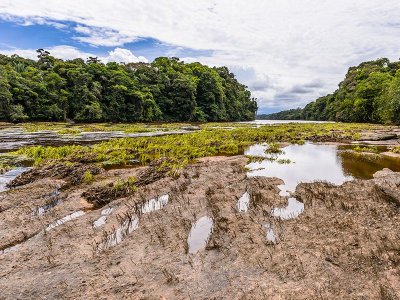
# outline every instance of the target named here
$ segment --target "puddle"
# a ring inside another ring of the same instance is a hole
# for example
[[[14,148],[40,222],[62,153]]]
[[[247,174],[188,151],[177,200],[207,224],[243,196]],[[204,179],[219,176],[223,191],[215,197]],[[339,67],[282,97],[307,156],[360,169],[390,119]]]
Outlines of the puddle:
[[[63,200],[57,197],[60,195],[60,191],[57,189],[50,195],[48,200],[47,200],[45,205],[39,207],[32,212],[32,215],[38,216],[42,215],[53,208],[54,207],[62,203]]]
[[[277,238],[274,232],[271,224],[268,223],[264,225],[264,226],[266,230],[266,239],[271,242],[275,244],[277,243]]]
[[[161,209],[167,204],[169,199],[169,195],[167,194],[165,195],[163,195],[156,198],[151,199],[145,202],[141,207],[141,212],[143,213],[147,213]]]
[[[268,148],[268,145],[254,145],[245,150],[246,155],[265,157],[267,159],[250,163],[246,166],[251,170],[246,174],[249,176],[255,176],[276,177],[283,180],[284,184],[280,185],[280,195],[287,198],[288,202],[288,206],[281,208],[274,208],[271,212],[271,216],[285,220],[297,217],[304,211],[304,204],[289,196],[295,191],[297,185],[301,182],[309,183],[316,181],[326,181],[338,185],[342,184],[347,181],[355,179],[372,179],[374,173],[385,168],[389,168],[394,171],[400,171],[400,159],[379,155],[363,154],[348,150],[353,150],[359,145],[332,145],[307,143],[303,145],[290,145],[281,149],[284,153],[278,155],[277,159],[290,160],[290,163],[286,163],[282,164],[277,161],[268,160],[267,157],[272,156],[265,153]],[[272,242],[276,243],[277,239],[270,224],[266,224],[267,234],[267,239]],[[382,152],[388,149],[382,148],[376,148],[376,152]]]
[[[73,213],[64,217],[63,218],[56,221],[47,226],[46,231],[49,231],[65,223],[80,217],[84,215],[85,213],[85,212],[81,210]]]
[[[312,182],[318,180],[324,180],[336,184],[341,184],[354,178],[344,170],[340,156],[336,145],[318,145],[309,143],[304,145],[291,145],[283,148],[284,154],[279,155],[279,159],[288,159],[292,162],[288,164],[281,164],[276,161],[265,160],[258,162],[253,162],[247,165],[250,170],[247,176],[259,176],[276,177],[283,180],[285,184],[278,186],[281,189],[280,196],[289,196],[290,192],[294,192],[298,183],[303,182]],[[254,155],[268,157],[264,152],[268,147],[263,145],[253,145],[245,151],[245,155]]]
[[[30,169],[31,168],[23,167],[20,167],[16,168],[4,173],[5,174],[0,175],[0,192],[7,190],[7,184],[24,172]]]
[[[348,151],[357,146],[348,145],[342,146],[307,143],[303,145],[290,145],[281,149],[285,152],[277,157],[280,159],[288,159],[292,162],[288,164],[281,164],[276,161],[264,160],[260,162],[253,162],[247,165],[250,170],[247,176],[258,176],[277,177],[283,180],[284,184],[280,186],[281,191],[280,196],[289,196],[295,189],[298,183],[303,182],[313,182],[318,180],[327,181],[331,183],[339,185],[354,178],[361,179],[372,179],[374,173],[385,168],[389,168],[395,171],[400,171],[400,159],[396,158],[379,155],[364,155]],[[268,155],[263,152],[269,147],[265,145],[255,145],[248,148],[245,152],[246,155],[251,155],[267,157]]]
[[[286,220],[290,219],[295,218],[301,214],[304,210],[304,204],[296,199],[292,197],[288,199],[288,204],[286,207],[282,208],[274,208],[271,212],[271,216],[282,219],[282,220]]]
[[[189,253],[193,254],[199,251],[200,250],[205,248],[211,235],[213,227],[213,219],[207,216],[204,216],[199,219],[193,224],[188,238],[187,241],[189,248]]]
[[[4,249],[5,250],[0,250],[0,254],[6,254],[12,252],[17,251],[20,246],[20,244],[14,246]]]
[[[96,228],[103,226],[105,224],[108,217],[112,212],[115,209],[111,208],[107,208],[102,210],[101,215],[97,220],[93,222],[93,227]]]
[[[131,218],[132,219],[125,220],[121,227],[117,228],[113,233],[108,236],[101,246],[100,249],[106,249],[116,245],[122,242],[125,238],[128,235],[139,227],[139,220],[137,216],[136,215]]]
[[[109,248],[118,244],[122,242],[127,235],[139,228],[139,217],[134,211],[130,216],[123,221],[122,225],[109,235],[105,239],[98,247],[99,250],[103,250]],[[142,214],[153,212],[162,209],[168,203],[169,199],[169,195],[165,194],[147,201],[142,205],[138,206],[136,211]],[[102,213],[105,212],[103,209]]]
[[[237,201],[237,210],[240,212],[247,212],[249,208],[250,200],[250,196],[248,192],[245,192],[241,198]]]

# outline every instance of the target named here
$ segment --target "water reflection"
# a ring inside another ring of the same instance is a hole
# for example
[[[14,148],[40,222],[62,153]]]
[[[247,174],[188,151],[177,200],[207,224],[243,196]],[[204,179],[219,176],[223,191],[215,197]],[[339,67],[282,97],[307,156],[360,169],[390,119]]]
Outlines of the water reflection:
[[[102,243],[98,245],[98,250],[103,250],[114,246],[121,243],[129,234],[139,228],[139,218],[138,214],[144,214],[153,212],[159,210],[163,209],[168,203],[170,195],[166,194],[149,200],[142,204],[137,206],[132,212],[128,213],[128,217],[123,221],[120,227],[116,229],[110,234],[106,236]],[[102,216],[105,217],[104,224],[107,218],[107,217],[112,211],[112,209],[102,210]],[[98,219],[100,223],[99,225],[102,226],[103,225],[102,220]]]
[[[277,239],[271,224],[269,223],[265,224],[264,226],[266,230],[266,239],[271,242],[275,244],[277,243]]]
[[[200,250],[205,248],[211,235],[213,226],[213,219],[207,216],[204,216],[199,219],[193,224],[187,241],[189,248],[189,253],[193,254],[199,251]]]
[[[78,218],[84,215],[85,213],[85,212],[81,210],[73,213],[64,217],[63,218],[56,221],[47,226],[46,231],[49,231],[65,223]]]
[[[240,212],[247,212],[249,208],[250,200],[250,196],[248,192],[245,192],[242,196],[242,197],[238,199],[237,204],[237,210]]]
[[[341,158],[341,162],[343,170],[346,174],[350,175],[358,179],[369,179],[373,178],[373,174],[383,169],[384,168],[388,168],[396,172],[400,172],[400,160],[399,158],[376,154],[367,154],[357,153],[353,151],[348,151],[356,146],[338,146],[338,154]],[[386,147],[375,147],[379,153],[388,151]]]
[[[337,146],[333,145],[319,145],[308,143],[304,145],[291,145],[283,148],[284,153],[278,157],[281,159],[288,159],[292,162],[289,164],[280,164],[275,161],[266,160],[259,162],[253,162],[246,166],[251,170],[247,176],[261,176],[276,177],[283,180],[284,184],[280,186],[282,196],[288,196],[289,192],[293,192],[299,182],[312,182],[318,180],[325,180],[335,184],[341,184],[346,181],[353,179],[352,175],[347,175],[344,171],[342,167],[341,157],[338,155]],[[268,156],[264,152],[269,146],[255,145],[245,151],[246,155]]]
[[[7,184],[9,183],[18,176],[24,172],[30,169],[31,168],[19,167],[5,173],[1,175],[0,176],[0,192],[5,191],[7,188]]]
[[[279,218],[283,220],[287,220],[290,219],[295,218],[301,214],[303,212],[304,208],[304,203],[300,202],[296,199],[292,197],[288,199],[288,204],[286,207],[280,208],[275,208],[271,211],[271,215],[274,217]]]
[[[289,164],[280,164],[275,161],[266,160],[259,162],[252,162],[246,166],[251,170],[247,176],[260,176],[277,177],[286,182],[280,187],[282,196],[287,196],[294,191],[298,183],[303,182],[312,182],[318,180],[328,181],[334,184],[341,184],[354,178],[363,179],[371,179],[374,173],[385,168],[389,168],[394,171],[400,171],[400,159],[376,154],[363,154],[352,151],[348,151],[355,147],[350,145],[344,146],[317,144],[307,143],[303,145],[291,145],[283,148],[284,153],[278,157],[281,159],[288,159],[292,162]],[[248,148],[245,152],[246,155],[267,156],[264,152],[268,147],[267,145],[255,145]],[[384,151],[384,149],[378,149],[378,151]]]
[[[103,226],[106,222],[109,215],[112,213],[113,209],[114,208],[110,208],[112,207],[104,209],[101,212],[101,216],[96,220],[93,223],[93,227],[96,228]]]

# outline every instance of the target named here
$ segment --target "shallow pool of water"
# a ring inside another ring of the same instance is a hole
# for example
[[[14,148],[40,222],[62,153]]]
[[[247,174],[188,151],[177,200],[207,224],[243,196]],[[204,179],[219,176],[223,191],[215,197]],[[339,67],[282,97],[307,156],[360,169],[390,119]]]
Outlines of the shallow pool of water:
[[[56,221],[47,226],[46,231],[49,231],[65,223],[73,220],[85,215],[85,212],[81,210],[79,211],[77,211],[64,217],[63,218]]]
[[[28,168],[23,167],[19,167],[17,168],[16,168],[4,173],[5,174],[0,175],[0,192],[5,191],[7,188],[7,184],[9,183],[19,175],[28,170],[30,169]]]
[[[93,223],[93,227],[96,228],[103,226],[106,222],[108,217],[112,212],[114,209],[110,207],[110,208],[103,209],[101,212],[101,216],[96,220]]]
[[[274,208],[271,212],[271,216],[282,219],[282,220],[286,220],[290,219],[295,218],[301,214],[304,210],[304,203],[303,203],[292,197],[288,199],[288,205],[284,207],[282,207]]]
[[[272,225],[269,223],[268,223],[264,225],[266,232],[266,239],[271,242],[275,244],[277,243],[277,238],[274,232]]]
[[[122,242],[125,238],[129,234],[139,228],[139,218],[138,214],[144,214],[153,212],[159,210],[163,209],[168,203],[170,195],[166,194],[149,200],[138,206],[136,212],[132,211],[126,219],[122,223],[122,225],[106,237],[104,241],[98,246],[99,250],[103,250],[109,248],[118,244]],[[102,216],[96,220],[98,226],[93,226],[98,227],[104,225],[107,219],[107,217],[112,211],[112,209],[102,210]]]
[[[247,176],[259,176],[276,177],[283,180],[284,184],[280,186],[282,196],[287,196],[294,191],[298,183],[303,182],[311,182],[319,180],[326,181],[335,184],[341,184],[354,178],[363,179],[368,179],[372,178],[374,173],[384,168],[389,168],[395,171],[400,171],[400,159],[386,156],[355,153],[354,151],[349,151],[353,146],[343,146],[307,143],[303,145],[290,145],[281,149],[285,152],[277,157],[280,159],[287,159],[291,162],[287,164],[283,164],[266,159],[260,162],[253,162],[247,165],[250,170]],[[266,158],[271,155],[265,154],[268,145],[255,145],[248,148],[245,152],[246,155],[262,156]]]
[[[238,199],[237,204],[237,210],[240,212],[247,212],[249,208],[250,202],[250,196],[248,192],[246,192]]]
[[[189,253],[194,254],[200,250],[205,248],[211,235],[213,227],[213,219],[208,216],[204,216],[200,218],[193,224],[189,235],[187,241],[189,249]]]

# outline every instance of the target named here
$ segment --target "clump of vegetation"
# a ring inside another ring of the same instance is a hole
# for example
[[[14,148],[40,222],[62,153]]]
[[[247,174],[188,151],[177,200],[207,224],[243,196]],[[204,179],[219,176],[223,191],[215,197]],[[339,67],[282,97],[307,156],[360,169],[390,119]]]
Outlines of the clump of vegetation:
[[[87,170],[83,175],[82,181],[85,183],[89,183],[93,182],[94,178],[93,174],[89,171],[91,170]]]
[[[127,194],[134,192],[137,190],[136,182],[136,178],[132,176],[128,176],[125,180],[122,180],[118,179],[114,184],[112,190],[117,194],[123,192]]]
[[[270,143],[268,146],[268,147],[265,151],[266,154],[272,154],[277,155],[284,154],[284,152],[280,147],[278,143]]]
[[[82,132],[78,129],[64,128],[66,129],[64,129],[57,131],[58,134],[62,134],[77,135],[81,133]]]
[[[391,151],[394,153],[400,153],[400,147],[394,147]]]
[[[361,152],[370,153],[375,153],[375,154],[379,153],[379,149],[375,146],[367,146],[369,147],[363,146],[357,146],[352,149],[355,151],[361,153]]]
[[[279,159],[276,161],[280,164],[289,164],[293,162],[289,159]]]
[[[259,163],[265,160],[267,158],[263,156],[251,155],[246,155],[246,158],[248,158],[248,163],[258,162]]]

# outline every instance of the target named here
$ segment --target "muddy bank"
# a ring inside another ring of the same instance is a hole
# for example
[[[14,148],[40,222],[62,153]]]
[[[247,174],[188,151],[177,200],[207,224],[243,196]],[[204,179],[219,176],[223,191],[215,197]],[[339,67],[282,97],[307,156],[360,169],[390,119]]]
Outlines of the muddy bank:
[[[79,162],[73,163],[62,163],[58,163],[50,164],[28,170],[17,177],[7,184],[7,188],[13,188],[21,186],[46,178],[62,179],[65,181],[64,188],[82,183],[85,179],[85,175],[90,176],[97,175],[104,171],[103,167],[93,164],[84,164]]]
[[[65,184],[65,178],[42,178],[0,194],[0,249],[6,252],[0,253],[0,299],[159,299],[163,296],[167,299],[398,299],[400,295],[400,219],[398,203],[399,197],[400,174],[387,171],[376,174],[375,179],[351,181],[339,186],[323,183],[300,184],[293,195],[304,204],[304,211],[295,218],[281,219],[273,216],[273,210],[287,206],[287,199],[279,195],[281,179],[261,177],[247,178],[245,166],[248,161],[244,156],[206,158],[185,168],[178,177],[163,176],[137,186],[136,192],[110,199],[108,203],[97,209],[82,197],[85,192],[149,172],[149,167],[105,171],[98,174],[94,183],[79,183],[56,194],[62,200],[40,215],[33,212],[46,205],[56,189]],[[247,193],[248,197],[247,210],[239,209],[238,202]],[[268,238],[273,233],[275,240]]]

